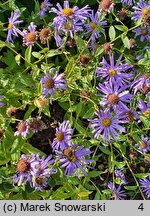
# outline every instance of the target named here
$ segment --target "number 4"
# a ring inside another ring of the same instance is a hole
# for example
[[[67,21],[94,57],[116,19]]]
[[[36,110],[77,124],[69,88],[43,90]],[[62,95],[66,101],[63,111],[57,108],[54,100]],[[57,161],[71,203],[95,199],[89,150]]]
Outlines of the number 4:
[[[138,208],[139,210],[143,211],[144,210],[143,203],[141,203]]]

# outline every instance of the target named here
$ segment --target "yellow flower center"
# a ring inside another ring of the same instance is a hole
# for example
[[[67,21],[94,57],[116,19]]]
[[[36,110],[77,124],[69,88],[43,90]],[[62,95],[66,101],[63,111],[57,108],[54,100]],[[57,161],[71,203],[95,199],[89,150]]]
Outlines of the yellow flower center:
[[[62,141],[64,138],[64,133],[62,132],[58,132],[56,136],[56,137],[58,141]]]
[[[31,32],[27,34],[26,38],[26,42],[35,42],[36,40],[36,34],[33,32]]]
[[[98,25],[94,22],[92,22],[90,23],[90,27],[92,30],[96,30],[95,29],[97,26]]]
[[[150,73],[145,73],[143,76],[143,78],[147,78],[150,77]]]
[[[114,193],[113,194],[114,198],[118,198],[118,194]]]
[[[64,8],[62,12],[62,14],[68,17],[72,15],[73,15],[73,9],[71,8]]]
[[[44,6],[44,2],[42,2],[40,8],[42,9]]]
[[[54,80],[52,78],[48,78],[50,79],[47,79],[45,84],[47,89],[50,89],[54,87]]]
[[[146,28],[145,29],[141,29],[141,33],[142,35],[146,35],[148,32]]]
[[[111,120],[108,118],[104,118],[102,121],[102,126],[107,127],[109,127],[111,124]]]
[[[116,71],[114,69],[110,69],[109,71],[109,75],[114,76],[116,75]]]
[[[142,15],[147,15],[149,11],[149,9],[148,8],[144,8],[142,11]]]
[[[8,24],[8,29],[11,30],[13,28],[13,24],[11,23]]]
[[[150,116],[150,110],[146,110],[145,109],[144,116],[149,118]]]

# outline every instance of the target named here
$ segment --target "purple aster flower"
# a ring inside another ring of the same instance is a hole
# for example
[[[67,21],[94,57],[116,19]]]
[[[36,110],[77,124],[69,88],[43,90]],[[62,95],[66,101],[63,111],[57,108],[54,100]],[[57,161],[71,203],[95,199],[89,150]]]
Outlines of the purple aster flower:
[[[122,109],[120,113],[119,111],[120,115],[124,116],[125,120],[129,123],[131,121],[135,120],[139,121],[140,118],[139,117],[136,111],[132,108],[130,109],[126,106],[122,106]]]
[[[96,12],[94,16],[94,11],[92,11],[92,14],[90,16],[90,21],[91,19],[90,23],[85,25],[85,26],[87,30],[86,34],[88,33],[92,33],[92,42],[95,42],[97,38],[98,39],[100,37],[101,37],[100,31],[99,31],[98,27],[101,27],[102,30],[104,30],[102,27],[102,26],[107,24],[107,21],[101,21],[100,23],[99,18],[99,14]]]
[[[5,104],[1,102],[0,103],[0,107],[3,107]],[[0,99],[3,98],[2,94],[1,96],[0,94]]]
[[[63,151],[63,152],[56,151],[56,153],[59,155],[56,157],[60,158],[61,168],[65,168],[65,175],[70,176],[72,176],[76,170],[76,174],[80,179],[79,172],[78,173],[79,169],[85,176],[87,176],[87,172],[82,168],[85,167],[92,168],[88,165],[90,162],[94,162],[91,160],[86,160],[84,157],[91,154],[92,152],[87,148],[82,148],[85,146],[81,145],[80,147],[76,148],[78,146],[75,144],[70,147],[65,148]]]
[[[32,179],[31,172],[31,165],[32,163],[35,159],[35,155],[33,154],[30,155],[32,156],[28,156],[24,154],[23,154],[18,162],[16,168],[16,174],[14,176],[13,181],[15,185],[16,183],[19,187],[24,181],[25,184],[28,180],[29,183]]]
[[[17,126],[17,130],[14,134],[14,136],[19,136],[20,135],[24,137],[26,137],[29,132],[29,129],[30,127],[27,121],[21,121]]]
[[[126,184],[127,183],[125,177],[124,172],[123,174],[122,169],[118,170],[116,170],[114,171],[117,183],[122,184]]]
[[[147,4],[147,2],[143,0],[139,0],[137,3],[137,6],[134,6],[133,9],[135,10],[133,15],[131,19],[135,20],[136,21],[140,18],[146,15],[147,15],[150,10],[150,2],[149,0]]]
[[[56,128],[55,138],[54,139],[52,145],[53,150],[56,150],[54,149],[58,150],[60,148],[62,150],[63,150],[69,146],[70,144],[70,140],[72,135],[72,131],[71,126],[69,122],[70,121],[64,121],[60,124],[59,128]]]
[[[121,185],[118,186],[118,188],[114,187],[112,182],[109,182],[108,187],[108,188],[112,190],[112,194],[111,198],[114,200],[124,200],[124,196],[125,197],[127,196],[123,193],[126,191],[122,190],[121,189]]]
[[[139,107],[142,113],[145,117],[150,118],[150,104],[148,104],[146,105],[142,99],[139,99],[138,107]]]
[[[28,28],[28,32],[27,30],[23,30],[23,44],[27,45],[25,46],[33,45],[34,45],[34,44],[38,38],[38,35],[36,31],[36,25],[34,25],[34,22],[31,22]]]
[[[129,79],[133,77],[133,74],[131,73],[122,73],[125,71],[131,68],[132,68],[132,66],[127,64],[128,63],[122,64],[120,64],[122,57],[122,55],[121,54],[119,58],[116,63],[115,65],[114,59],[114,55],[113,53],[109,55],[110,63],[111,64],[107,63],[107,62],[103,56],[102,62],[99,63],[103,66],[102,67],[98,67],[96,72],[98,76],[106,79],[106,81],[116,82],[117,84],[121,86],[127,84],[125,83],[130,82],[126,80]]]
[[[134,94],[136,94],[136,93],[139,89],[142,93],[147,94],[150,90],[150,73],[144,73],[142,74],[132,83],[131,88],[132,86],[134,90]]]
[[[39,18],[43,18],[44,17],[46,13],[47,7],[51,7],[52,6],[51,2],[50,4],[48,0],[44,0],[41,4],[40,8],[41,8],[40,12],[37,14],[41,17]]]
[[[20,16],[20,12],[21,11],[17,10],[16,11],[11,13],[11,16],[8,20],[9,24],[8,25],[8,30],[7,41],[9,42],[13,42],[12,37],[12,35],[17,36],[18,36],[18,30],[16,26],[17,25],[23,22],[23,20],[18,20],[18,19]]]
[[[55,71],[55,74],[53,78],[51,75],[51,74],[46,74],[44,78],[41,79],[41,80],[43,87],[44,92],[43,93],[43,97],[46,97],[48,93],[49,95],[50,93],[50,102],[52,105],[52,96],[55,90],[54,88],[58,88],[62,90],[65,90],[67,88],[66,81],[62,78],[64,77],[64,73],[58,74],[58,70],[57,72],[56,68],[51,68],[50,71],[50,73],[53,71]]]
[[[55,169],[48,167],[50,165],[54,163],[55,161],[56,160],[52,159],[52,155],[51,155],[46,158],[44,156],[41,158],[39,157],[39,153],[38,153],[35,158],[36,159],[32,162],[31,166],[32,170],[31,172],[32,176],[34,176],[36,178],[39,176],[44,176],[48,177],[51,175],[49,174],[53,174],[57,171]]]
[[[141,151],[141,152],[146,153],[149,151],[150,151],[150,140],[148,140],[148,137],[146,137],[142,136],[142,138],[140,142],[134,145]]]
[[[137,33],[134,35],[137,36],[141,36],[140,39],[141,43],[142,42],[146,39],[148,41],[150,41],[150,27],[146,26],[142,26],[138,28],[133,30],[133,32]]]
[[[124,4],[122,5],[127,4],[131,6],[133,5],[134,0],[121,0],[121,3]]]
[[[150,175],[146,178],[144,178],[140,180],[141,187],[143,188],[143,192],[145,193],[148,198],[150,198]]]
[[[127,122],[125,120],[121,120],[123,116],[117,115],[113,117],[112,118],[110,111],[100,111],[100,113],[95,112],[95,113],[97,117],[91,120],[89,120],[91,123],[89,127],[94,129],[93,130],[92,133],[96,134],[94,136],[95,139],[98,139],[100,136],[102,134],[104,142],[107,143],[111,140],[111,135],[117,142],[117,137],[120,135],[115,131],[118,130],[122,132],[126,132],[124,128],[118,124]]]
[[[112,107],[116,113],[117,112],[122,111],[122,108],[127,107],[124,103],[131,103],[131,100],[129,100],[135,96],[128,93],[130,92],[127,90],[126,90],[128,86],[124,86],[120,87],[115,82],[113,83],[110,82],[110,84],[108,83],[104,84],[106,85],[100,84],[99,84],[97,88],[99,91],[104,93],[104,95],[98,94],[98,96],[102,96],[103,98],[103,99],[100,103],[100,105],[109,107],[110,108]]]
[[[75,6],[72,8],[69,7],[69,1],[64,1],[64,7],[63,9],[59,3],[57,3],[57,8],[59,9],[53,8],[51,8],[51,12],[53,12],[57,14],[57,15],[59,15],[57,16],[62,18],[62,20],[64,19],[80,21],[84,22],[87,18],[88,16],[89,18],[89,12],[92,10],[87,6],[86,6],[80,9],[76,6]]]

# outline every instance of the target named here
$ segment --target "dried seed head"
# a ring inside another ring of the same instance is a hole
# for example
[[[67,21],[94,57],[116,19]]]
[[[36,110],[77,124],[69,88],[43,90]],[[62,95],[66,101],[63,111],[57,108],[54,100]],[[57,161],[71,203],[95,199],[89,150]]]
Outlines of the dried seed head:
[[[70,38],[69,38],[66,43],[66,45],[70,48],[72,48],[76,46],[76,43],[74,39]]]
[[[30,123],[30,127],[33,132],[36,133],[37,133],[37,132],[42,130],[42,121],[39,119],[33,119]]]
[[[135,39],[132,38],[129,40],[130,48],[133,48],[135,44]]]
[[[150,91],[150,87],[145,84],[143,84],[141,90],[143,94],[148,94]]]
[[[48,106],[48,99],[44,98],[42,96],[37,99],[36,98],[34,102],[35,106],[37,106],[39,108],[44,108]]]
[[[44,28],[40,31],[39,36],[42,44],[45,44],[48,38],[49,40],[51,33],[51,32],[50,28]]]
[[[128,11],[124,8],[122,8],[119,12],[119,14],[118,15],[121,21],[124,21],[127,16]]]
[[[150,154],[146,154],[144,158],[144,162],[149,163],[150,163]]]
[[[109,94],[107,99],[110,105],[114,105],[115,104],[119,101],[119,97],[115,94]]]
[[[126,120],[130,121],[134,120],[134,113],[130,111],[128,112],[126,112],[126,116],[127,114],[126,119]]]
[[[103,49],[106,54],[109,54],[112,49],[112,44],[111,44],[107,42],[104,44],[103,45]]]
[[[130,159],[133,159],[137,158],[138,154],[138,152],[133,150],[131,150],[129,154]]]
[[[111,8],[111,7],[113,4],[112,0],[102,0],[100,3],[100,7],[102,10],[103,11],[108,12]]]
[[[76,157],[73,150],[72,151],[71,147],[67,147],[69,148],[64,149],[63,153],[64,155],[69,161],[74,162],[75,162],[77,158]]]
[[[15,107],[11,106],[12,107],[8,107],[6,111],[7,116],[10,117],[14,115],[18,109],[19,108]]]
[[[18,131],[20,134],[26,131],[27,127],[27,126],[26,122],[23,122],[23,121],[19,123],[17,127]]]
[[[17,163],[17,168],[16,168],[19,173],[23,173],[27,172],[30,168],[30,166],[29,162],[25,159],[21,160]]]
[[[87,66],[90,60],[89,56],[86,54],[84,54],[80,56],[80,60],[79,58],[81,64],[85,67]]]
[[[2,129],[0,129],[0,141],[2,139],[4,134],[4,130]]]
[[[35,182],[39,185],[43,185],[44,181],[44,180],[43,176],[38,176],[35,180]]]

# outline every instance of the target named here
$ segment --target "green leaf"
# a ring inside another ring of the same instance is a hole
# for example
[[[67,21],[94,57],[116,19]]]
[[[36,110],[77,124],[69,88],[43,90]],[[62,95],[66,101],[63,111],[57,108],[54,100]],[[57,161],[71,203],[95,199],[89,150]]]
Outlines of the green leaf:
[[[15,60],[18,65],[20,65],[20,60],[21,56],[22,55],[18,54],[15,56]]]
[[[32,46],[30,46],[32,45],[28,46],[25,52],[25,59],[27,63],[30,63],[31,62],[31,58]]]
[[[0,48],[2,48],[6,46],[5,42],[4,42],[0,40]]]
[[[149,118],[144,117],[146,116],[141,115],[140,118],[142,122],[143,122],[146,127],[150,127],[150,122]]]
[[[47,57],[51,57],[62,54],[62,52],[58,50],[50,50],[49,52],[48,50]]]
[[[135,190],[139,187],[137,186],[124,186],[125,189],[128,190],[134,191]]]
[[[88,172],[88,177],[96,177],[100,176],[100,171],[92,171]]]
[[[95,55],[96,57],[102,54],[104,50],[103,49],[102,47],[99,47],[96,51]]]
[[[99,149],[104,153],[108,155],[110,155],[110,151],[107,149],[101,146],[99,146]]]
[[[109,30],[109,34],[110,40],[114,40],[116,36],[116,32],[114,27],[112,26],[110,26]]]
[[[138,173],[133,175],[137,176],[136,177],[140,179],[145,178],[150,174],[148,173]]]
[[[39,59],[42,55],[38,52],[32,52],[32,54],[35,58]]]
[[[126,48],[130,49],[130,42],[127,36],[123,37],[122,38],[123,43]]]
[[[121,25],[115,25],[115,28],[121,31],[126,32],[128,31],[128,27]]]

